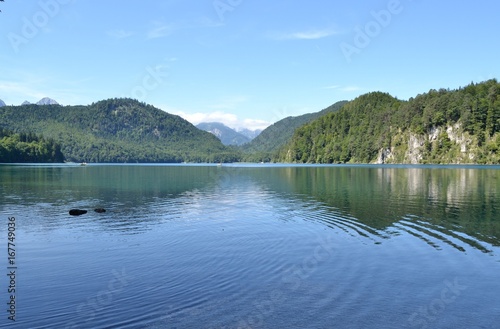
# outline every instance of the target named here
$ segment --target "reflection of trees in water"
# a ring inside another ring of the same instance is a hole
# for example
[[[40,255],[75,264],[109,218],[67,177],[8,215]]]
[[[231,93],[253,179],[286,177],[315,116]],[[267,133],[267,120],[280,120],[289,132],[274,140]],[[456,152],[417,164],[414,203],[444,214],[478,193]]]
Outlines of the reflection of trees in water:
[[[177,208],[171,205],[179,199],[186,203],[195,202],[200,196],[199,190],[208,184],[212,179],[209,174],[215,168],[203,167],[173,166],[90,166],[83,167],[66,165],[57,167],[29,166],[0,166],[0,211],[10,211],[15,207],[24,209],[22,216],[28,218],[30,225],[41,225],[56,229],[58,225],[69,220],[68,211],[72,208],[81,208],[89,210],[100,207],[107,209],[106,214],[96,214],[92,211],[77,220],[73,218],[70,220],[84,222],[91,219],[107,229],[123,231],[141,231],[148,228],[143,225],[145,221],[157,221],[159,217],[175,217]]]
[[[498,203],[500,188],[500,171],[485,169],[422,167],[415,168],[350,166],[320,167],[256,167],[148,166],[26,167],[0,166],[0,211],[9,211],[8,206],[17,205],[30,212],[30,216],[37,213],[47,221],[67,222],[67,211],[71,208],[85,207],[90,210],[100,206],[109,210],[105,215],[93,214],[86,216],[106,229],[138,232],[148,228],[160,219],[179,218],[181,211],[189,211],[185,215],[200,216],[206,210],[200,208],[209,197],[229,201],[227,207],[247,207],[247,203],[257,199],[267,203],[276,203],[274,217],[285,220],[299,215],[353,235],[371,239],[375,244],[396,235],[407,234],[417,237],[438,249],[445,245],[464,251],[469,247],[486,252],[490,250],[485,244],[500,246],[500,218],[498,214]],[[298,201],[301,205],[300,210],[293,205]],[[44,225],[34,221],[32,225]],[[52,222],[49,227],[58,226]],[[240,199],[238,193],[244,193]]]
[[[482,243],[500,246],[500,219],[497,212],[500,186],[499,170],[487,169],[423,167],[417,168],[355,166],[351,167],[289,167],[276,172],[277,176],[267,175],[266,184],[283,191],[293,190],[295,195],[310,196],[328,206],[323,209],[323,222],[349,232],[377,239],[404,232],[419,238],[438,249],[445,244],[462,251],[469,246],[484,252],[490,252]]]
[[[202,187],[210,181],[209,172],[213,168],[205,167],[145,166],[96,166],[76,167],[72,166],[58,167],[18,167],[6,166],[1,168],[0,173],[2,190],[0,196],[5,197],[16,195],[22,196],[24,205],[36,204],[43,202],[59,204],[69,199],[82,200],[93,198],[99,198],[105,201],[113,201],[117,200],[124,203],[137,203],[138,199],[151,199],[165,197],[174,197],[191,190]]]

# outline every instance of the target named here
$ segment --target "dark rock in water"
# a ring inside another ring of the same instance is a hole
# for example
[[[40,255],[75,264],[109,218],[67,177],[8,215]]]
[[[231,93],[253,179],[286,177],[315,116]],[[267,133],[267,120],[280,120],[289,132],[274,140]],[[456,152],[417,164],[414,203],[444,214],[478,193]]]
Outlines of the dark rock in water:
[[[79,216],[87,213],[87,210],[73,209],[72,208],[69,212],[70,215],[75,216]]]
[[[105,209],[101,208],[97,208],[93,210],[97,213],[104,213],[107,211]]]

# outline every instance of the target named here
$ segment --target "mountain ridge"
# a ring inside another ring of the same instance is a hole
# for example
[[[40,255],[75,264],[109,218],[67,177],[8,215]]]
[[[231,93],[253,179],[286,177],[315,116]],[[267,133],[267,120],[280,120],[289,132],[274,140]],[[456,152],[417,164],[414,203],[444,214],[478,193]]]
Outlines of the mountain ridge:
[[[237,132],[248,138],[250,139],[248,140],[252,140],[258,136],[263,130],[263,129],[252,130],[245,128],[239,128],[241,129],[236,129],[236,133]]]
[[[236,161],[238,157],[234,150],[228,149],[213,135],[198,129],[187,121],[176,115],[170,114],[154,107],[131,99],[116,98],[100,101],[86,106],[34,105],[0,107],[0,127],[19,132],[30,132],[43,135],[47,138],[51,138],[62,145],[62,152],[68,161],[81,162],[195,162],[221,162]]]
[[[196,125],[197,128],[211,133],[221,140],[222,143],[227,146],[232,145],[241,145],[246,143],[250,141],[249,138],[239,133],[235,130],[219,122],[203,122]]]
[[[435,163],[464,164],[500,164],[500,84],[494,79],[453,90],[446,89],[432,90],[405,101],[382,92],[372,92],[362,95],[351,101],[338,102],[321,111],[283,119],[270,126],[251,142],[237,148],[224,146],[218,138],[211,133],[203,131],[180,117],[135,100],[119,98],[104,100],[85,106],[38,105],[6,106],[0,107],[0,128],[7,129],[16,134],[35,134],[61,145],[62,152],[70,162],[199,162],[278,161],[296,163],[392,163],[415,164]]]
[[[494,79],[454,90],[440,89],[421,94],[407,101],[401,101],[386,93],[374,92],[362,95],[347,104],[340,110],[321,117],[297,129],[289,143],[281,150],[277,159],[281,161],[301,163],[350,163],[457,164],[500,164],[500,84]]]
[[[280,120],[265,129],[254,139],[249,143],[242,146],[242,150],[247,154],[246,159],[248,161],[270,161],[274,156],[293,136],[294,131],[301,126],[325,114],[337,111],[348,102],[346,101],[339,101],[324,109],[317,112],[309,113],[294,117],[288,117]]]

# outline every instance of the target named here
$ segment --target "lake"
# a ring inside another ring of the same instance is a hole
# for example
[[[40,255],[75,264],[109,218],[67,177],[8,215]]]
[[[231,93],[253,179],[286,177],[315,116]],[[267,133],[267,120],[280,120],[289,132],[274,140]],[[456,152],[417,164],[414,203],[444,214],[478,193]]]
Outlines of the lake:
[[[362,166],[224,165],[51,165],[0,165],[0,213],[2,253],[0,298],[3,306],[0,327],[25,328],[420,328],[497,328],[500,321],[500,166]],[[15,222],[15,293],[9,293],[8,234],[9,222]],[[15,297],[15,322],[8,320],[11,294]],[[73,208],[89,210],[87,214],[77,217],[67,214]],[[106,213],[95,213],[94,208],[106,208]]]

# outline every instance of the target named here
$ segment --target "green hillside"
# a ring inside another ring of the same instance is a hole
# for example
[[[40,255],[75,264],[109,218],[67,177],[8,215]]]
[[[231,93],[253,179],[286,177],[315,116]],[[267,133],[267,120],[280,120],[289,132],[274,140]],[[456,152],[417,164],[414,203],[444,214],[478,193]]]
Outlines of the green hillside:
[[[363,95],[350,102],[338,102],[320,112],[284,119],[269,127],[251,142],[241,147],[243,155],[235,148],[225,146],[212,134],[198,129],[184,119],[131,99],[109,99],[86,106],[37,105],[7,106],[0,107],[0,127],[11,131],[0,136],[0,162],[44,162],[61,161],[63,155],[67,161],[82,162],[209,162],[274,161],[304,163],[472,163],[486,164],[500,163],[500,85],[495,79],[477,84],[472,84],[457,90],[433,90],[406,101],[399,100],[386,93],[374,92]]]
[[[296,129],[311,121],[328,113],[337,111],[348,102],[346,101],[340,101],[319,112],[314,113],[310,113],[295,117],[287,117],[275,123],[267,128],[258,136],[249,143],[242,146],[242,150],[246,153],[246,159],[249,161],[256,161],[269,160],[274,157],[278,150],[290,141]]]
[[[340,111],[328,114],[297,129],[292,139],[281,151],[279,157],[281,161],[304,163],[485,163],[500,163],[500,85],[495,79],[452,91],[442,89],[438,91],[434,90],[406,101],[401,101],[385,93],[375,92],[364,95],[345,105]]]
[[[237,152],[226,147],[212,134],[202,131],[178,116],[169,114],[154,107],[131,99],[109,99],[86,106],[34,105],[0,107],[0,126],[18,132],[32,132],[54,140],[62,145],[62,152],[68,161],[83,162],[184,162],[206,162],[235,161],[239,159]]]

